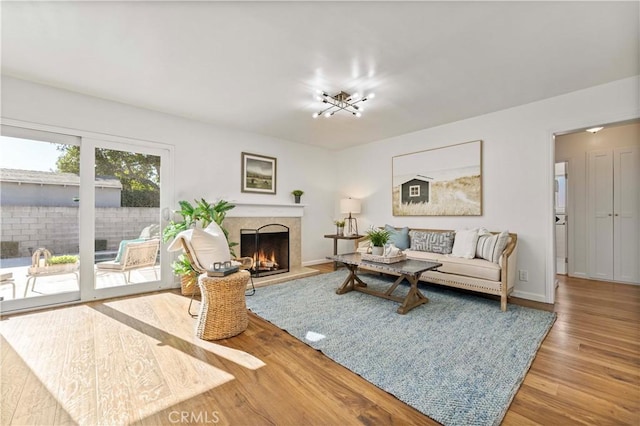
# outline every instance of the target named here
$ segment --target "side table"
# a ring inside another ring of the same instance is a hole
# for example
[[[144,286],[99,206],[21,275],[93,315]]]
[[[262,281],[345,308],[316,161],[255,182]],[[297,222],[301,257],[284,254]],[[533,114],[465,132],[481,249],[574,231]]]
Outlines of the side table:
[[[333,239],[333,256],[337,255],[338,245],[338,240],[354,240],[354,252],[357,247],[357,240],[362,238],[362,235],[346,235],[328,234],[323,236],[325,238],[329,238]],[[333,270],[335,271],[337,268],[337,263],[339,262],[333,261]]]
[[[205,274],[200,275],[198,282],[202,296],[201,304],[196,326],[196,337],[206,340],[214,340],[223,339],[235,336],[245,331],[248,325],[248,317],[245,296],[246,287],[251,274],[246,270],[242,270],[223,277],[209,277]]]

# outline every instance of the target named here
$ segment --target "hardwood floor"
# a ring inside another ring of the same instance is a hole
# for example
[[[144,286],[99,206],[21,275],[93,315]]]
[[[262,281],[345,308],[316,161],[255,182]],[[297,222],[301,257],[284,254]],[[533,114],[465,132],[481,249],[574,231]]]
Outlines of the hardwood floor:
[[[6,317],[0,322],[1,342],[0,346],[2,399],[0,423],[4,425],[103,424],[126,424],[315,425],[354,424],[377,425],[427,425],[435,422],[267,322],[251,314],[248,329],[238,337],[211,343],[194,338],[194,320],[187,313],[188,299],[174,292],[162,292]],[[640,287],[560,277],[555,310],[559,315],[505,417],[503,425],[608,424],[640,425]],[[331,263],[316,266],[323,272],[331,272]]]

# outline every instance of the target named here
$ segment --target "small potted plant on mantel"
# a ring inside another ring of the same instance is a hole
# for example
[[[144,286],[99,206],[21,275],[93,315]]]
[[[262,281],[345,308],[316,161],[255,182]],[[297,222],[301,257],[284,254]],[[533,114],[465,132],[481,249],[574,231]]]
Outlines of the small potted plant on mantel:
[[[384,229],[372,227],[366,234],[371,243],[372,247],[372,255],[382,256],[384,252],[384,246],[388,241],[390,237],[390,233]]]
[[[336,226],[336,235],[341,236],[345,235],[344,234],[345,220],[339,219],[340,220],[335,220],[334,223]]]
[[[292,191],[292,195],[294,195],[294,199],[296,204],[299,204],[301,199],[301,197],[304,193],[304,191],[297,189]]]

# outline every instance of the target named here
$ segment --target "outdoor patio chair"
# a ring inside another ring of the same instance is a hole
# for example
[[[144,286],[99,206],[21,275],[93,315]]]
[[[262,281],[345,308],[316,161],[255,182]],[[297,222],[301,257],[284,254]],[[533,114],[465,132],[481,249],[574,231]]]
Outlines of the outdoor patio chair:
[[[126,283],[130,284],[130,274],[132,270],[155,266],[156,264],[160,243],[160,239],[152,239],[147,241],[134,241],[126,243],[123,250],[122,255],[118,262],[114,261],[110,261],[100,262],[95,264],[95,275],[118,272],[124,275]],[[156,280],[158,279],[157,271],[155,267],[153,269]]]

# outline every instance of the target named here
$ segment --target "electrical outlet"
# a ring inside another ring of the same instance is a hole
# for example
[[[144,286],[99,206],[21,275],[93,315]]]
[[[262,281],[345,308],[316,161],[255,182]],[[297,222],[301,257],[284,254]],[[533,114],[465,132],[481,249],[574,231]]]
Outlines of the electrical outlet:
[[[523,282],[527,282],[528,280],[528,271],[526,270],[519,270],[519,280]]]

